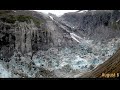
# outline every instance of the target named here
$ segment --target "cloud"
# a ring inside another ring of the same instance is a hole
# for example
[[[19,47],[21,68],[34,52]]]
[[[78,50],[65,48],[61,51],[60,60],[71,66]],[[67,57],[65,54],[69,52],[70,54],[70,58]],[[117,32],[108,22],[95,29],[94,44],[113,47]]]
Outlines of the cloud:
[[[63,15],[64,13],[71,12],[75,12],[79,10],[35,10],[33,11],[41,12],[46,14],[51,13],[56,15],[59,16]]]

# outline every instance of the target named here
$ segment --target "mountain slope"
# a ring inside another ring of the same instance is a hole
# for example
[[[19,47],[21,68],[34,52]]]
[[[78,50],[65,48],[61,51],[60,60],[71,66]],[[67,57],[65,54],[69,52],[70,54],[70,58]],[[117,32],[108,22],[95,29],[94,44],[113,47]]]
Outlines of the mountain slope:
[[[120,30],[119,25],[120,14],[119,10],[95,10],[97,11],[92,10],[88,11],[90,10],[87,11],[82,13],[77,12],[67,13],[60,17],[61,21],[61,22],[65,24],[73,29],[73,32],[76,32],[79,36],[88,38],[94,40],[98,41],[102,40],[101,41],[105,40],[107,43],[108,39],[114,38],[116,35],[116,37],[120,37],[119,35],[120,33],[119,28]]]

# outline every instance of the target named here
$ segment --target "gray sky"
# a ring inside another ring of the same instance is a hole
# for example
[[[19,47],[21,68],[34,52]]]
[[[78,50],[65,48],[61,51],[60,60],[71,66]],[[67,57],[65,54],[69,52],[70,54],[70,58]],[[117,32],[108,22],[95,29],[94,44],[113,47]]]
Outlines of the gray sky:
[[[49,13],[56,14],[54,15],[60,16],[64,14],[65,13],[70,12],[74,12],[79,10],[33,10],[36,11],[48,14]]]

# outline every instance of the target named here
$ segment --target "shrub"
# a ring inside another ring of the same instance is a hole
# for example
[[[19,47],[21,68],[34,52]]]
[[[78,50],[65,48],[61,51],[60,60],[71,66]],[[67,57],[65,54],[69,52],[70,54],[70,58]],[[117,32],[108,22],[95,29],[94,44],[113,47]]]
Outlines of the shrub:
[[[14,21],[25,22],[30,23],[31,20],[33,20],[33,21],[37,27],[39,27],[42,21],[43,20],[40,20],[34,17],[25,15],[17,15],[7,14],[5,13],[9,13],[7,11],[3,11],[2,13],[0,10],[0,20],[4,22],[14,24],[16,22]]]
[[[20,16],[16,16],[17,20],[20,22],[26,22],[24,21],[28,22],[30,19],[30,17],[22,15],[18,15]]]
[[[4,22],[11,23],[15,23],[16,20],[14,16],[12,15],[5,15],[5,16],[0,18],[0,20],[2,20]]]

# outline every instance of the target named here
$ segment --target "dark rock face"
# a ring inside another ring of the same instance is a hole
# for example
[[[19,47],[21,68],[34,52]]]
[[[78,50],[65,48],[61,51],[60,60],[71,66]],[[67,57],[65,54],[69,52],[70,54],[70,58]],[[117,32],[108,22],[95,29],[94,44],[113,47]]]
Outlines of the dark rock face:
[[[89,38],[92,39],[103,40],[107,40],[111,38],[118,37],[119,37],[120,32],[119,29],[119,24],[120,14],[119,10],[98,10],[94,11],[90,10],[92,11],[88,11],[84,13],[75,12],[71,13],[67,13],[62,16],[61,17],[61,21],[66,24],[72,28],[73,28],[73,30],[81,36],[84,37],[84,36]]]
[[[41,15],[31,11],[32,12],[24,11],[19,11],[19,10],[15,12],[11,11],[1,11],[2,14],[0,19],[0,31],[1,33],[0,38],[1,52],[3,49],[3,53],[5,49],[12,54],[11,52],[15,50],[21,52],[23,54],[28,53],[30,52],[31,54],[37,51],[42,49],[45,50],[53,46],[60,46],[64,45],[66,41],[65,41],[63,36],[62,33],[63,31],[60,30],[55,23],[47,18],[42,17]],[[36,26],[36,21],[35,23],[34,19],[29,18],[29,19],[27,17],[31,15],[31,13],[33,13],[35,14],[30,17],[34,17],[36,20],[36,16],[40,21],[39,26]],[[15,19],[18,15],[20,19],[21,18],[19,22],[19,19],[17,19],[13,22],[7,22],[14,19],[10,17],[7,19],[6,19],[8,15],[9,16],[11,15]],[[3,21],[3,16],[6,15],[6,17],[4,17],[5,21],[4,19]],[[20,15],[24,15],[25,16],[21,16],[20,18]],[[25,20],[29,20],[29,22]],[[2,55],[5,56],[6,54]],[[27,14],[28,13],[30,14]]]
[[[1,15],[0,21],[1,19],[0,24],[0,35],[1,33],[0,38],[0,44],[1,42],[0,50],[1,58],[3,58],[7,59],[11,57],[14,53],[15,51],[23,53],[21,54],[23,55],[27,53],[30,53],[30,56],[32,56],[33,49],[34,50],[37,48],[34,46],[36,38],[35,36],[37,36],[37,31],[39,30],[37,26],[35,25],[34,20],[30,19],[28,23],[26,20],[27,20],[25,17],[24,19],[22,15],[20,21],[18,20],[16,20],[13,22],[7,22],[11,20],[11,21],[14,19],[12,18],[13,16],[15,20],[16,17],[15,15],[11,15],[14,14],[14,12],[10,11],[6,13],[5,12],[7,11],[2,12],[1,10],[2,15],[1,13],[0,17]],[[12,17],[7,18],[7,16],[10,16],[10,14]],[[6,16],[6,17],[3,16],[7,15]],[[18,14],[19,18],[20,18],[20,17]],[[5,20],[2,19],[4,18]]]

